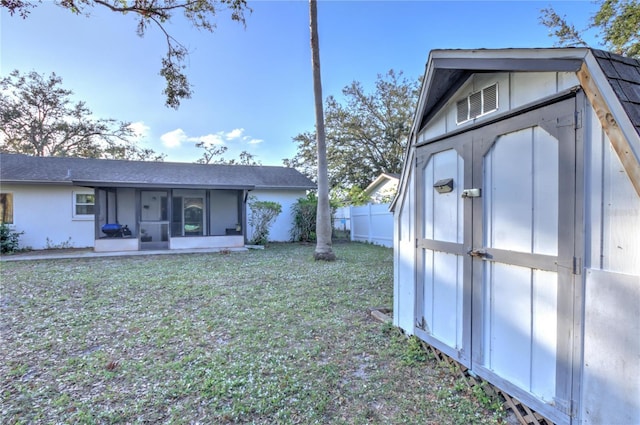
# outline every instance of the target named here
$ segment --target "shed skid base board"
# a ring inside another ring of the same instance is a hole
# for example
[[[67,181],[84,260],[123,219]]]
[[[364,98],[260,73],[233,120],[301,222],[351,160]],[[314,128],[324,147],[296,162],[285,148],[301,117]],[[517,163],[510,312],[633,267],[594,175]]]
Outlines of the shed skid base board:
[[[431,353],[439,364],[446,364],[448,369],[455,370],[456,374],[460,375],[470,387],[478,387],[484,391],[488,396],[500,398],[505,411],[512,414],[521,425],[555,425],[552,421],[539,414],[528,407],[518,400],[479,377],[471,374],[468,368],[458,362],[431,345],[421,340],[420,341],[422,348],[427,352]],[[398,331],[404,334],[400,328]]]
[[[388,308],[384,307],[374,307],[368,309],[372,317],[384,323],[392,323],[393,319],[392,318],[392,310]]]

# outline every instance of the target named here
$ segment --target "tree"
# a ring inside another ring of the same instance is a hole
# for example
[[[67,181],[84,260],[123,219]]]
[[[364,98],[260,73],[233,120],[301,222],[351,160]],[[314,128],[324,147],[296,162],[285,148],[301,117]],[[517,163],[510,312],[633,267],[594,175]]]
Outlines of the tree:
[[[94,119],[91,112],[84,102],[73,103],[71,99],[73,92],[62,87],[62,78],[53,73],[47,77],[33,71],[23,76],[19,71],[15,70],[0,81],[0,150],[9,153],[19,153],[37,156],[66,156],[123,159],[147,159],[162,160],[164,156],[156,154],[152,149],[139,149],[130,139],[134,134],[128,122],[116,122],[112,119]]]
[[[598,0],[597,2],[600,6],[599,10],[592,16],[588,25],[585,30],[577,30],[574,25],[567,21],[565,17],[560,15],[551,7],[542,9],[540,22],[551,30],[550,36],[558,38],[557,46],[587,46],[583,36],[589,30],[597,30],[603,41],[601,44],[607,49],[615,53],[630,57],[640,58],[640,2],[636,0]]]
[[[384,75],[378,75],[373,93],[366,93],[361,83],[355,81],[343,89],[343,103],[339,102],[331,95],[327,100],[326,115],[327,150],[329,183],[333,192],[349,193],[353,187],[364,188],[382,173],[401,173],[402,161],[411,125],[419,91],[419,80],[413,81],[403,78],[402,73],[391,70]],[[285,165],[293,167],[308,176],[315,175],[316,163],[314,158],[316,147],[313,133],[302,133],[292,139],[299,145],[295,158],[284,161]]]
[[[228,150],[227,146],[210,145],[204,142],[197,142],[196,147],[205,149],[201,158],[196,161],[197,163],[204,164],[249,165],[255,166],[262,165],[260,161],[256,159],[256,156],[246,151],[242,151],[239,155],[239,159],[226,160],[223,156]]]
[[[310,22],[311,44],[314,97],[316,124],[317,162],[317,189],[318,203],[316,229],[316,235],[317,241],[314,256],[315,260],[334,261],[336,257],[332,249],[332,229],[331,212],[329,200],[329,192],[325,130],[324,122],[319,47],[317,16],[317,0],[309,0],[310,10]]]
[[[166,27],[174,12],[182,11],[184,16],[195,28],[202,29],[212,32],[215,28],[214,18],[219,11],[226,8],[230,11],[232,20],[245,24],[244,11],[252,12],[246,4],[246,0],[57,0],[56,4],[78,15],[90,15],[90,9],[97,5],[123,15],[132,14],[137,17],[137,34],[142,38],[149,26],[154,26],[164,34],[167,46],[167,52],[161,63],[160,75],[166,80],[166,86],[163,92],[166,97],[166,105],[178,109],[181,100],[190,98],[192,93],[191,86],[184,71],[186,67],[184,63],[189,53],[187,48],[170,35]],[[38,5],[42,0],[0,0],[0,6],[8,10],[11,15],[18,14],[23,18],[27,18],[30,10]]]

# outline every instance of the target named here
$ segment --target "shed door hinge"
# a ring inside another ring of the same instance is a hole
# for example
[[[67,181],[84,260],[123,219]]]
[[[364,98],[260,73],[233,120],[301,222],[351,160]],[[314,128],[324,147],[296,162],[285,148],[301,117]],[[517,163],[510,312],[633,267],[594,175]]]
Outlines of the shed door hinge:
[[[575,129],[578,129],[582,127],[582,111],[575,111],[574,113],[559,117],[556,120],[556,125],[559,129],[559,127],[564,127],[571,126]]]
[[[575,417],[577,413],[576,410],[576,404],[571,400],[560,399],[554,397],[554,402],[557,409],[562,412],[570,416]]]
[[[581,258],[575,257],[573,257],[572,266],[572,271],[574,275],[579,275],[581,274],[582,264]]]
[[[582,112],[580,111],[576,111],[575,116],[575,129],[579,129],[582,128]]]

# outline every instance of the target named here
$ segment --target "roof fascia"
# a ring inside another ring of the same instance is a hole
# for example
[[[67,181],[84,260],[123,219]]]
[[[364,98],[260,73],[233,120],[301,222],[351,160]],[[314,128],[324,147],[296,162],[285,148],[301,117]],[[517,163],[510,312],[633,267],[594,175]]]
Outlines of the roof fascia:
[[[28,180],[4,179],[0,181],[1,184],[10,184],[33,185],[49,185],[47,186],[55,185],[59,185],[70,186],[77,185],[73,182],[68,180]]]
[[[384,180],[389,180],[389,182],[392,178],[388,174],[384,173],[380,175],[371,183],[364,189],[364,193],[370,195],[377,186]]]
[[[137,188],[144,189],[153,188],[176,189],[217,189],[240,190],[252,190],[257,187],[253,185],[204,185],[182,184],[147,183],[145,182],[116,182],[94,181],[82,181],[78,180],[73,182],[74,184],[84,186],[98,188],[107,188],[111,187],[128,188]]]
[[[603,129],[607,135],[638,195],[640,195],[640,138],[630,119],[593,54],[592,52],[585,60],[577,75],[587,97],[591,103]]]

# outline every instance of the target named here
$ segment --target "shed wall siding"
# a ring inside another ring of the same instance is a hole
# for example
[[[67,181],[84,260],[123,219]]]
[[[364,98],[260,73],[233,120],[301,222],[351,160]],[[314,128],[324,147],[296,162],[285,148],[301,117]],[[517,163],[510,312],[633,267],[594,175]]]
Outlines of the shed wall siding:
[[[94,219],[73,219],[73,197],[75,192],[93,193],[93,190],[82,187],[60,186],[45,186],[8,185],[2,184],[2,193],[13,193],[14,203],[14,224],[12,228],[19,232],[24,231],[19,240],[20,248],[45,249],[60,246],[79,248],[92,247],[94,242]],[[46,210],[46,217],[41,215]]]
[[[636,193],[629,178],[593,110],[591,108],[586,124],[590,136],[586,152],[587,170],[585,194],[585,208],[588,213],[587,224],[587,254],[586,267],[640,276],[640,204],[640,198]]]
[[[640,342],[640,279],[636,276],[588,269],[585,274],[586,282],[585,301],[583,383],[580,415],[583,424],[637,424],[640,417]]]
[[[474,74],[451,98],[448,102],[421,133],[418,137],[418,143],[443,135],[491,117],[496,113],[492,113],[460,125],[456,123],[456,102],[472,93],[496,83],[498,87],[498,113],[503,113],[519,107],[578,85],[579,82],[575,73],[561,72],[529,72],[507,73]]]
[[[394,298],[393,317],[394,325],[402,329],[409,335],[414,334],[415,312],[415,270],[416,266],[415,259],[416,238],[415,229],[415,184],[413,174],[407,175],[408,183],[405,188],[406,194],[397,208],[394,217]]]
[[[584,424],[619,423],[634,423],[640,416],[640,311],[640,199],[602,127],[594,110],[590,107],[585,122],[588,135],[585,153],[585,201],[586,221],[585,225],[584,322],[583,382],[579,416]]]

